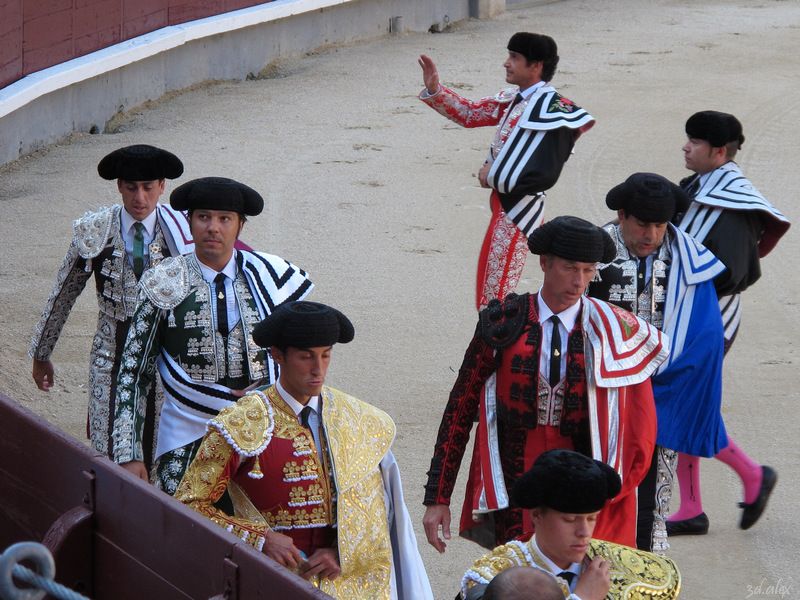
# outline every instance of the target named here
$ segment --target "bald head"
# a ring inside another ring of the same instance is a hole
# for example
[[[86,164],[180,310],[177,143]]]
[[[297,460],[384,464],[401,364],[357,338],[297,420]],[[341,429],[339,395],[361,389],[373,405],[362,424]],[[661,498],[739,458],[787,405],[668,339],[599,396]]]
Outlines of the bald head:
[[[487,586],[483,596],[483,600],[564,600],[564,594],[555,577],[551,574],[539,568],[533,567],[518,566],[508,568],[500,572]]]

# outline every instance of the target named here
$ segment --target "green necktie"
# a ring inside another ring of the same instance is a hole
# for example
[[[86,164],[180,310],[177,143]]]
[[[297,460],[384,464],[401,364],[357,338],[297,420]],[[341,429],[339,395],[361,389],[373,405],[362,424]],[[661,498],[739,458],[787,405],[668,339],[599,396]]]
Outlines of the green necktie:
[[[144,269],[144,238],[143,231],[144,227],[141,222],[136,222],[134,226],[136,230],[134,237],[133,256],[134,273],[138,281]]]

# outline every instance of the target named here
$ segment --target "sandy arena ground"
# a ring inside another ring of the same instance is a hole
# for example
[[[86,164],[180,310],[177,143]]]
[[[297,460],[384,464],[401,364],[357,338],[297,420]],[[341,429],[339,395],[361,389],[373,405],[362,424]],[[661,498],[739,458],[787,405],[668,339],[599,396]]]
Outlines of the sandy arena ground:
[[[568,0],[509,11],[492,22],[461,22],[442,34],[406,34],[324,51],[273,66],[261,79],[203,85],[126,114],[105,135],[80,135],[0,169],[0,328],[0,390],[82,439],[86,406],[87,358],[96,320],[96,303],[88,289],[77,304],[54,354],[58,382],[49,394],[37,391],[30,376],[29,341],[71,237],[71,221],[87,210],[119,201],[115,186],[97,177],[96,162],[114,148],[135,143],[152,143],[177,153],[187,165],[183,180],[208,175],[229,176],[247,183],[266,195],[266,212],[246,224],[242,238],[253,247],[278,254],[309,270],[318,287],[310,299],[331,303],[352,317],[358,334],[353,344],[337,347],[327,382],[390,411],[400,430],[394,447],[404,475],[405,492],[437,599],[453,598],[464,570],[483,552],[470,542],[455,538],[441,557],[426,543],[422,529],[422,489],[442,410],[474,327],[474,270],[488,215],[488,193],[479,187],[476,176],[494,131],[460,129],[416,100],[422,82],[417,57],[422,51],[436,60],[443,82],[476,99],[504,88],[505,43],[514,31],[527,30],[551,34],[559,44],[561,63],[553,84],[596,117],[597,126],[581,138],[557,185],[548,195],[547,215],[576,214],[600,224],[612,218],[603,201],[606,191],[635,171],[655,171],[676,181],[686,175],[681,154],[684,120],[696,110],[717,109],[738,115],[747,138],[738,160],[759,189],[792,219],[796,219],[796,165],[800,163],[800,85],[800,9],[796,2],[775,0],[686,0],[614,1]],[[775,466],[781,478],[764,518],[748,532],[738,530],[740,483],[719,461],[703,460],[705,508],[712,522],[708,536],[674,539],[671,552],[685,577],[682,598],[741,600],[754,597],[800,598],[798,575],[798,428],[795,343],[799,326],[798,242],[793,229],[763,263],[763,278],[745,297],[745,316],[739,338],[726,363],[724,414],[729,432],[754,459]],[[541,280],[536,260],[530,260],[519,289],[536,290]]]

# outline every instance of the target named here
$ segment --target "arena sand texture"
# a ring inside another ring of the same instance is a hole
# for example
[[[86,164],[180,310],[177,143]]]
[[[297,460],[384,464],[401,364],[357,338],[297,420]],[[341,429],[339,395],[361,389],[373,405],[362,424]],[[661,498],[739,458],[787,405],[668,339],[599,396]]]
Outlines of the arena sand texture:
[[[300,59],[273,64],[258,80],[204,84],[124,114],[102,135],[81,134],[0,169],[0,327],[0,389],[75,436],[84,439],[88,355],[97,315],[92,291],[82,294],[54,353],[57,383],[49,394],[37,391],[30,376],[29,341],[71,237],[71,221],[88,210],[119,201],[115,185],[97,177],[96,162],[114,148],[137,143],[155,144],[177,153],[187,165],[182,181],[201,176],[228,176],[245,182],[265,194],[266,210],[244,226],[243,239],[253,247],[278,254],[307,269],[318,286],[309,299],[330,303],[349,315],[357,328],[355,342],[336,348],[328,383],[386,409],[399,424],[394,450],[402,469],[406,496],[437,599],[453,598],[463,573],[483,551],[470,542],[454,538],[442,557],[427,545],[421,528],[423,486],[441,414],[475,324],[474,277],[477,254],[489,215],[487,191],[478,186],[476,175],[493,135],[492,129],[465,130],[443,119],[416,99],[422,85],[417,56],[425,52],[437,62],[443,82],[474,99],[504,88],[505,43],[516,30],[547,33],[557,40],[562,61],[553,85],[596,117],[597,125],[581,139],[547,201],[547,218],[572,213],[602,224],[613,216],[603,203],[606,191],[635,171],[654,171],[676,181],[688,174],[682,165],[683,123],[696,110],[714,109],[737,114],[747,139],[738,159],[746,174],[790,219],[796,218],[796,165],[800,163],[800,85],[800,7],[789,0],[686,0],[614,1],[569,0],[507,11],[495,20],[460,22],[442,34],[403,34],[354,45],[331,47]],[[674,539],[671,553],[684,575],[683,598],[740,600],[755,597],[800,598],[798,573],[798,424],[795,349],[799,325],[798,243],[793,228],[763,264],[763,278],[744,296],[743,328],[725,366],[724,416],[730,433],[753,458],[776,468],[781,477],[764,518],[748,532],[737,529],[741,491],[738,479],[717,460],[702,461],[703,492],[712,530],[706,536]],[[541,280],[537,261],[529,260],[519,290],[537,290]],[[461,495],[454,499],[454,528],[460,508]]]

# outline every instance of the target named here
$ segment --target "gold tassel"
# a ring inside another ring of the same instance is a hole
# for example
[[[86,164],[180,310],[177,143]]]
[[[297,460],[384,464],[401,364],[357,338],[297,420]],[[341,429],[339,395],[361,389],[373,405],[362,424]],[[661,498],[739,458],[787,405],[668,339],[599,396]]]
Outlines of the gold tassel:
[[[248,474],[248,476],[255,479],[259,479],[263,478],[263,472],[261,471],[260,464],[259,456],[256,455],[254,465]]]

